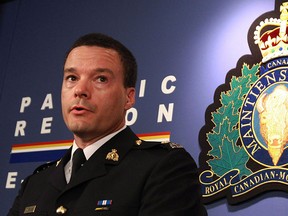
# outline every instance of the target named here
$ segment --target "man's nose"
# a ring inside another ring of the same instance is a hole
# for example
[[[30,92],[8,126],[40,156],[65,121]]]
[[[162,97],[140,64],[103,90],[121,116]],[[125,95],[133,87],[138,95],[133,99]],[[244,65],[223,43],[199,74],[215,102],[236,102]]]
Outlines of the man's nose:
[[[89,86],[88,82],[84,81],[78,81],[77,86],[75,88],[75,93],[74,91],[75,97],[84,98],[89,98],[90,96]]]

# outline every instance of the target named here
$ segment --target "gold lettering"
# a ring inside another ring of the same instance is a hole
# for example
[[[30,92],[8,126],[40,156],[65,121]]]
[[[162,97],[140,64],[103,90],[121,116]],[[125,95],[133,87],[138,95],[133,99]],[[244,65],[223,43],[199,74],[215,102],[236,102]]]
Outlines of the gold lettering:
[[[242,119],[241,117],[241,121],[244,120],[251,120],[252,112],[253,111],[249,111],[243,110],[242,115],[243,113]]]
[[[253,133],[251,129],[251,127],[243,136],[243,138],[253,138]],[[252,141],[255,142],[255,140]],[[252,143],[248,144],[251,145],[251,144]]]
[[[274,84],[276,82],[275,73],[274,72],[270,74],[273,76],[271,77],[268,75],[265,76],[266,80],[267,80],[268,86],[271,85],[270,81],[273,81]]]
[[[246,146],[248,149],[253,148],[252,152],[251,153],[253,156],[259,149],[260,151],[261,147],[257,145],[257,144],[254,139],[253,140],[250,144]],[[245,135],[250,131],[251,131],[252,133],[251,128]]]
[[[280,72],[280,76],[279,81],[285,81],[286,79],[286,74],[287,70],[281,70]]]
[[[255,86],[259,91],[261,93],[264,89],[265,91],[265,86],[259,81],[258,81]]]

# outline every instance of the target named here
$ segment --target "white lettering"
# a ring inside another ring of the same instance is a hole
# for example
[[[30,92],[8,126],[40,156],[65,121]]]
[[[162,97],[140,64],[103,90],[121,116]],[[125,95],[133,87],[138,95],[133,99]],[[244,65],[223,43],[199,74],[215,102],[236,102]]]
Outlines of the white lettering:
[[[6,183],[6,187],[7,189],[11,189],[16,188],[16,183],[15,185],[16,181],[16,178],[18,174],[18,172],[8,172]]]
[[[171,85],[169,89],[167,84],[170,80],[170,82],[174,82],[176,81],[176,77],[172,75],[169,76],[165,77],[162,82],[161,87],[162,92],[165,94],[169,94],[173,93],[176,88],[174,85]]]
[[[158,115],[157,122],[159,123],[163,121],[163,116],[164,116],[167,122],[171,122],[173,117],[174,103],[170,103],[168,107],[168,111],[166,108],[164,104],[160,104],[159,106]]]
[[[53,107],[52,94],[50,93],[51,94],[47,94],[45,99],[44,100],[43,104],[42,105],[41,110],[45,110],[46,108],[51,109],[53,109]]]
[[[139,93],[139,97],[144,97],[146,85],[146,80],[141,80],[140,85]]]
[[[46,117],[48,118],[43,118],[42,122],[41,133],[42,134],[47,134],[51,133],[51,128],[50,128],[52,124],[50,123],[53,121],[53,117]]]
[[[23,121],[17,121],[14,135],[16,137],[18,137],[20,133],[20,137],[21,136],[25,136],[25,132],[24,130],[26,126],[26,121],[22,120]]]
[[[20,108],[20,113],[24,113],[24,109],[30,105],[31,103],[31,97],[23,97],[22,100]]]
[[[129,109],[126,114],[126,124],[129,126],[133,125],[136,121],[138,117],[138,113],[136,108],[133,107]],[[130,121],[128,117],[131,116]]]

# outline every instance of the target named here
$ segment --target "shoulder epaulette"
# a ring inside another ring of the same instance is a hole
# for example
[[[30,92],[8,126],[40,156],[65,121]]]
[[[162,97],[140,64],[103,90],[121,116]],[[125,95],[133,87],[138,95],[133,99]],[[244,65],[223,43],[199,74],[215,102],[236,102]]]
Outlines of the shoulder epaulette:
[[[176,149],[183,148],[183,146],[179,144],[172,142],[167,141],[161,142],[146,141],[142,140],[138,139],[140,140],[136,140],[136,147],[143,149],[150,148],[157,146],[168,149]]]
[[[44,164],[43,164],[36,168],[33,174],[39,173],[40,172],[52,166],[53,166],[53,165],[58,163],[58,161],[51,161],[53,162],[48,162]]]
[[[161,143],[167,148],[174,149],[184,148],[182,145],[172,142],[167,141],[166,143],[165,141]]]

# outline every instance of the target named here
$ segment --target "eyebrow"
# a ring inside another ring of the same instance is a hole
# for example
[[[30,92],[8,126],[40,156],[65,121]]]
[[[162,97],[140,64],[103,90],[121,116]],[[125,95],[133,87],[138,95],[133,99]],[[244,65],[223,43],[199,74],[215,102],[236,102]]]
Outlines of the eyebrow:
[[[103,73],[107,72],[108,73],[113,74],[113,71],[107,68],[97,68],[92,71],[99,73]],[[76,73],[77,71],[77,69],[73,67],[68,67],[70,68],[64,68],[64,73]]]

